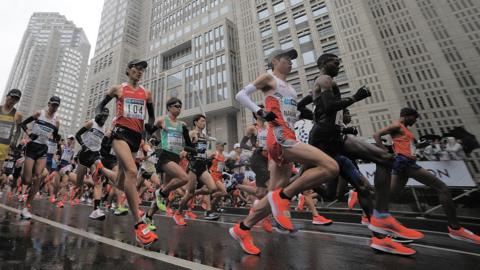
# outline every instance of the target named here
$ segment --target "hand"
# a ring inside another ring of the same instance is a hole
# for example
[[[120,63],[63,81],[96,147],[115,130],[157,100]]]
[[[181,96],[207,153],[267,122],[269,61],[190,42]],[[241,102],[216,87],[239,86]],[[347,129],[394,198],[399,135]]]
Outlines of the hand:
[[[27,136],[29,137],[31,141],[33,141],[38,138],[38,135],[33,133],[31,133]]]
[[[342,130],[343,134],[351,134],[356,136],[357,134],[358,136],[358,131],[356,127],[349,127],[345,128]]]
[[[269,122],[272,121],[273,121],[278,117],[275,114],[275,113],[268,111],[264,111],[263,109],[259,109],[256,114],[260,117],[264,119]]]
[[[353,96],[356,102],[360,101],[366,98],[371,96],[371,93],[367,86],[361,86]]]

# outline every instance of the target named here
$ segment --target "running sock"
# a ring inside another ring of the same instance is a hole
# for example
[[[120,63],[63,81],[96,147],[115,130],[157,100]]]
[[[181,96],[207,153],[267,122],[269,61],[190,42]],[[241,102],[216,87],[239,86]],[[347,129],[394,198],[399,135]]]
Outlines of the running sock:
[[[279,196],[283,199],[291,200],[291,198],[286,195],[283,191],[284,190],[280,191]]]
[[[246,226],[242,221],[239,226],[240,226],[240,229],[245,230],[250,230],[250,228]]]
[[[100,204],[100,200],[94,200],[94,210],[97,210]]]
[[[390,216],[390,214],[388,213],[381,213],[374,209],[373,212],[373,216],[376,218],[386,218]]]

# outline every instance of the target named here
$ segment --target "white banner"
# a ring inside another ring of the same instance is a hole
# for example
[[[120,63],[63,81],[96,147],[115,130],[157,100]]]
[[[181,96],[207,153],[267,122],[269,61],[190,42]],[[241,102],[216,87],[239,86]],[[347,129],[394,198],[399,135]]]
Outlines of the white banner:
[[[450,187],[476,187],[476,184],[473,180],[464,162],[465,161],[455,161],[418,161],[417,164],[422,167],[426,169],[437,177]],[[376,166],[372,162],[367,164],[359,164],[359,167],[362,174],[367,177],[368,180],[373,186],[374,182],[374,175]],[[424,185],[410,178],[407,183],[407,186],[418,187],[423,187]]]

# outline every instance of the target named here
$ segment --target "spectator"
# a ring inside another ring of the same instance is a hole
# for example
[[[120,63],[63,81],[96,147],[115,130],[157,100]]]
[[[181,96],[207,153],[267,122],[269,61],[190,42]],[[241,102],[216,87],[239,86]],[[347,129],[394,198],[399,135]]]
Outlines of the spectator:
[[[447,142],[445,146],[445,151],[448,153],[451,160],[462,160],[465,156],[462,145],[458,142],[456,141],[454,137],[447,137]]]

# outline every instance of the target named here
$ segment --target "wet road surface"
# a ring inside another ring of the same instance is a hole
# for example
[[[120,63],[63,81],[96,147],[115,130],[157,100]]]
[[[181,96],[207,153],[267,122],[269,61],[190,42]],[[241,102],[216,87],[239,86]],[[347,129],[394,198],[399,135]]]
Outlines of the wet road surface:
[[[133,222],[130,215],[118,217],[110,213],[104,221],[95,221],[87,218],[93,208],[85,205],[73,207],[67,205],[62,209],[55,208],[46,200],[35,200],[32,213],[41,218],[28,221],[20,220],[18,214],[8,207],[17,208],[19,204],[2,198],[0,202],[0,269],[113,269],[198,269],[209,267],[228,269],[410,269],[477,269],[480,264],[480,246],[450,239],[447,234],[439,232],[425,232],[425,238],[411,245],[418,253],[410,258],[374,252],[368,246],[370,231],[359,224],[338,223],[325,227],[312,225],[307,220],[294,220],[298,232],[288,235],[275,233],[267,234],[259,228],[252,229],[255,242],[262,250],[261,256],[246,255],[228,233],[228,228],[241,219],[240,215],[223,215],[219,223],[202,220],[186,220],[188,225],[184,227],[176,226],[172,218],[157,214],[154,219],[158,229],[159,240],[146,250],[136,247],[133,231]]]

